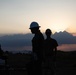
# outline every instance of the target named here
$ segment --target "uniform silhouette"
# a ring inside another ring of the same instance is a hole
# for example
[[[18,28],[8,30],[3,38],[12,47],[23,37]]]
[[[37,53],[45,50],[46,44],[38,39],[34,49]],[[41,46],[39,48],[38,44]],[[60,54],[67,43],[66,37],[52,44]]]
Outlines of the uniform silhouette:
[[[0,45],[0,58],[2,58],[4,53],[1,47],[1,43]]]
[[[1,43],[0,46],[0,71],[1,75],[9,75],[9,72],[7,68],[7,58],[4,54],[4,52],[1,47]]]
[[[56,40],[52,38],[51,37],[52,32],[51,31],[50,29],[46,29],[45,33],[47,38],[45,39],[44,44],[45,45],[44,48],[44,56],[46,68],[46,73],[47,73],[48,69],[51,69],[51,75],[54,75],[54,63],[56,59],[56,53],[58,44]],[[47,75],[47,74],[46,74],[46,75]]]
[[[43,52],[43,46],[44,38],[40,30],[39,29],[40,27],[38,23],[37,22],[33,22],[30,24],[30,28],[29,28],[31,31],[33,35],[34,33],[34,36],[32,40],[32,73],[34,73],[30,75],[42,75],[42,66]]]

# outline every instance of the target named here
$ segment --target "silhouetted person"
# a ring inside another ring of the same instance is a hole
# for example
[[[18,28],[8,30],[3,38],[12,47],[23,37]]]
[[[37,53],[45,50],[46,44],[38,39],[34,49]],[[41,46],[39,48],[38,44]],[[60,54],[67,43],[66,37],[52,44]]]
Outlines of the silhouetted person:
[[[1,43],[0,46],[0,59],[6,60],[7,58],[7,57],[1,47]]]
[[[7,57],[4,53],[4,52],[1,47],[1,43],[0,46],[0,73],[3,75],[9,75],[9,73],[7,69]],[[4,68],[6,70],[1,70]],[[4,72],[3,73],[3,71],[4,71]]]
[[[51,37],[52,32],[51,31],[50,29],[46,29],[45,33],[47,38],[45,39],[44,44],[45,45],[44,48],[45,53],[44,51],[44,56],[46,68],[46,72],[49,70],[47,69],[51,69],[51,75],[54,75],[54,63],[56,59],[56,53],[58,44],[56,40],[52,38]],[[46,75],[47,75],[47,74],[46,73]]]
[[[0,46],[0,57],[1,59],[4,53],[1,47],[1,43]]]
[[[33,22],[30,24],[30,28],[29,28],[31,31],[33,35],[34,33],[34,36],[32,40],[32,56],[33,54],[32,61],[32,67],[33,65],[32,70],[33,74],[30,75],[42,75],[42,66],[43,52],[43,46],[44,38],[40,30],[39,29],[40,27],[38,23],[37,22]]]

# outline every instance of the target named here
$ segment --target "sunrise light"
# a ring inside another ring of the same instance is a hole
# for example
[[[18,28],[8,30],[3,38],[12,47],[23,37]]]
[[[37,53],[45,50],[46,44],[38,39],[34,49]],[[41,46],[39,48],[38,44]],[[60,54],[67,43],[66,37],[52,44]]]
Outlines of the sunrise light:
[[[66,30],[68,26],[63,24],[53,24],[52,26],[51,24],[51,30],[52,28],[55,32],[59,32],[62,31],[62,32]]]

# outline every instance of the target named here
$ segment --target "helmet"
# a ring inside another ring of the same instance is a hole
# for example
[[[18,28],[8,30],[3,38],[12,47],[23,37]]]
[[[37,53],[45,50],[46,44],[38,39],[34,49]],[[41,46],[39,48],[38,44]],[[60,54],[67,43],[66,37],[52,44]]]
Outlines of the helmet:
[[[46,29],[45,33],[51,33],[53,32],[49,29]]]
[[[38,23],[37,22],[33,22],[30,24],[30,28],[29,29],[35,28],[39,28],[40,27]]]

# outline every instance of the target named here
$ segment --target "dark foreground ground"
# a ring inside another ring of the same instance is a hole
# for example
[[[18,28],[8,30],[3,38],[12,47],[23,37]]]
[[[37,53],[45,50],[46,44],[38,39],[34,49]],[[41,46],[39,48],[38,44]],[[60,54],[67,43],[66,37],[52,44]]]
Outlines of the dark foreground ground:
[[[58,51],[57,53],[56,66],[55,71],[56,75],[76,75],[76,52],[75,51],[71,52],[64,52]],[[7,58],[7,60],[8,70],[6,71],[3,70],[3,72],[2,70],[0,75],[2,75],[2,72],[4,74],[5,72],[5,75],[8,71],[8,74],[6,75],[27,75],[26,64],[30,62],[31,56],[30,54],[24,54],[18,53],[14,54],[10,53],[7,53],[8,60]],[[45,71],[44,66],[45,66],[43,63],[43,75],[44,75]],[[49,74],[50,70],[49,69],[48,74],[49,75],[51,74]]]

